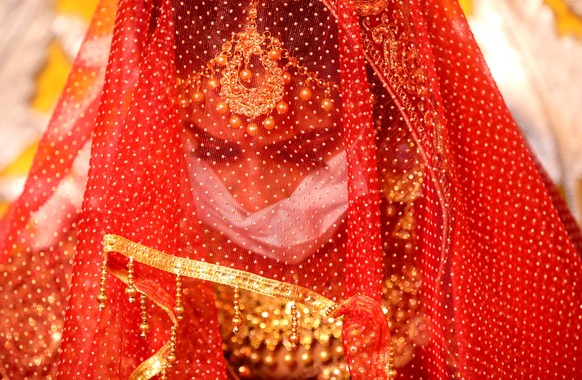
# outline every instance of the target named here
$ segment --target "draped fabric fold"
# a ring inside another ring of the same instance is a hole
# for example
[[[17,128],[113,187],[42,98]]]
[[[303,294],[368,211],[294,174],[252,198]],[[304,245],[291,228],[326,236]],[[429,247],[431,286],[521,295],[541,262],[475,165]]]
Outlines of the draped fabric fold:
[[[351,378],[356,380],[372,378],[377,379],[390,379],[393,375],[390,360],[390,333],[385,316],[379,304],[368,297],[360,295],[356,295],[344,302],[338,310],[336,315],[343,316],[343,324],[342,339],[346,356],[346,360],[350,369]]]

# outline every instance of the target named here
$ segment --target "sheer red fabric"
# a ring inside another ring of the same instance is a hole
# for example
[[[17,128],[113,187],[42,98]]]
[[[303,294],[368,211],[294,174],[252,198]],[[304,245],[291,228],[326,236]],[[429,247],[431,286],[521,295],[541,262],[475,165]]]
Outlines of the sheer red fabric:
[[[490,76],[459,7],[454,1],[343,0],[233,3],[225,0],[171,1],[102,0],[59,105],[43,138],[23,194],[1,221],[2,278],[0,285],[4,305],[0,311],[0,372],[4,378],[118,379],[335,378],[369,379],[520,378],[575,378],[580,371],[581,286],[580,233],[546,176],[535,163]]]

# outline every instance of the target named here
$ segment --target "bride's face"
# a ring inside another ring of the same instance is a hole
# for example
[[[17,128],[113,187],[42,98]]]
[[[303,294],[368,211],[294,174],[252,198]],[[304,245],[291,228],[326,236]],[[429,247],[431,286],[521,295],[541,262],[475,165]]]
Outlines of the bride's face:
[[[303,83],[291,82],[283,99],[290,105],[287,113],[281,114],[274,110],[273,115],[276,125],[273,129],[267,130],[260,124],[264,117],[259,116],[255,122],[259,127],[258,133],[252,137],[246,132],[245,123],[239,128],[229,127],[230,112],[222,113],[217,110],[217,105],[221,101],[219,91],[210,89],[203,85],[204,101],[193,102],[182,110],[187,129],[185,142],[189,153],[189,165],[196,165],[198,160],[202,160],[212,168],[215,174],[246,211],[257,211],[288,197],[304,177],[312,170],[325,165],[328,160],[340,151],[342,146],[340,125],[339,100],[334,98],[334,108],[330,111],[325,111],[320,107],[325,94],[315,88],[310,100],[301,100],[298,95]]]

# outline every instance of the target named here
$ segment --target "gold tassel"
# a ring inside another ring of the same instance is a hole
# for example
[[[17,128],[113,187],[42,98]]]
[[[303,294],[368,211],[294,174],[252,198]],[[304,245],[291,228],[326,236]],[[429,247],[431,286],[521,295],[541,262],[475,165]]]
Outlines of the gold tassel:
[[[170,350],[168,355],[166,358],[167,363],[167,367],[170,368],[174,365],[177,359],[176,355],[176,351],[177,329],[177,325],[172,325],[171,329]]]
[[[297,308],[295,304],[295,302],[294,301],[291,305],[291,333],[289,337],[289,341],[291,344],[291,349],[296,350],[300,341],[300,336],[298,332],[299,323],[298,322],[298,315]]]
[[[240,294],[238,286],[235,286],[234,288],[233,307],[234,311],[234,315],[232,320],[233,328],[233,333],[237,334],[238,333],[243,321],[242,320],[242,315],[240,309]]]
[[[146,295],[142,293],[140,295],[140,311],[141,321],[139,327],[140,333],[140,337],[144,339],[145,339],[150,328],[148,321],[147,314]]]
[[[179,272],[176,276],[176,294],[175,305],[174,310],[176,314],[176,318],[179,320],[183,320],[183,316],[184,308],[182,304],[182,281]]]
[[[135,297],[137,293],[137,291],[134,284],[134,276],[133,278],[134,271],[134,267],[133,258],[129,258],[128,269],[128,285],[126,289],[125,288],[125,292],[128,297],[130,303],[136,302],[135,301]]]
[[[103,256],[104,256],[102,265],[101,270],[100,289],[99,294],[97,298],[99,305],[100,310],[102,310],[106,307],[106,303],[108,299],[108,298],[106,294],[106,289],[107,267],[107,253],[104,252]]]

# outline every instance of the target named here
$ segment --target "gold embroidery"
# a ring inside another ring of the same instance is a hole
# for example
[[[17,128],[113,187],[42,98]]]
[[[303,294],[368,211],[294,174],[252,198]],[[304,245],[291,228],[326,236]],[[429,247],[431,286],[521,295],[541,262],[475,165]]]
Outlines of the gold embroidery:
[[[380,13],[385,10],[388,4],[388,0],[358,0],[356,3],[356,9],[357,13],[361,16],[365,16],[376,15]]]
[[[443,117],[439,109],[437,98],[438,94],[431,92],[428,67],[422,55],[421,43],[415,35],[414,28],[408,23],[404,12],[409,12],[405,5],[389,0],[385,10],[375,15],[367,15],[361,20],[362,28],[362,39],[366,56],[371,66],[375,69],[385,86],[389,89],[408,123],[411,124],[414,137],[419,141],[419,149],[433,148],[427,156],[427,173],[434,182],[436,190],[443,201],[442,208],[445,219],[442,224],[446,227],[451,193],[449,177],[453,175],[454,169],[448,159],[446,136]],[[431,131],[426,131],[427,126]]]
[[[305,288],[281,282],[243,271],[204,262],[170,255],[131,241],[120,236],[108,234],[103,237],[104,252],[116,252],[143,264],[171,273],[175,273],[178,267],[180,275],[244,289],[266,295],[300,303],[326,315],[337,307],[335,303],[325,297]]]

